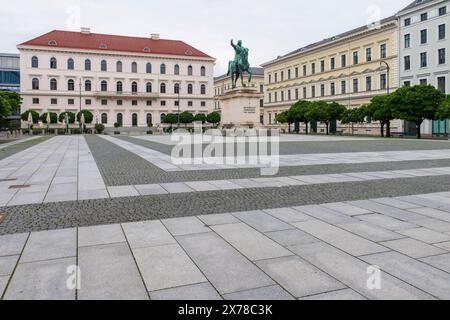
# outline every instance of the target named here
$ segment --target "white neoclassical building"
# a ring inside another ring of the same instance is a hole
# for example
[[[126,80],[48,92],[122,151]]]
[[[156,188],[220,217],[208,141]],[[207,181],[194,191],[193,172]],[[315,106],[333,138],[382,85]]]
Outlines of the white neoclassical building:
[[[87,109],[94,113],[94,122],[102,123],[111,128],[116,122],[126,127],[146,127],[148,123],[159,124],[166,114],[186,111],[206,114],[214,110],[214,84],[213,75],[215,59],[181,41],[160,39],[156,33],[147,38],[107,35],[91,33],[89,29],[83,28],[80,32],[52,31],[17,46],[20,52],[21,92],[23,99],[22,112],[31,109],[41,113],[49,111],[59,114],[65,111],[77,112],[81,109]]]
[[[430,84],[446,93],[450,93],[450,63],[448,53],[450,49],[449,31],[450,19],[450,0],[416,0],[409,5],[397,14],[399,21],[400,36],[399,55],[400,66],[399,67],[399,82],[401,86],[407,86],[421,84]],[[427,135],[436,134],[448,134],[449,130],[448,125],[448,121],[425,121],[422,126],[423,133]],[[416,130],[414,124],[405,122],[405,132],[414,135]]]

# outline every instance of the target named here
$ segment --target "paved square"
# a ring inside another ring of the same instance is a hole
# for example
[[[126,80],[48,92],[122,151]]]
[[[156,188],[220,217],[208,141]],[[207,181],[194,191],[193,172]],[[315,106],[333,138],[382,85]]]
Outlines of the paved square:
[[[8,155],[0,159],[0,212],[5,218],[0,224],[0,298],[5,299],[50,299],[213,300],[224,299],[261,300],[450,299],[450,143],[446,141],[417,141],[388,139],[311,136],[280,136],[280,170],[275,176],[262,177],[258,166],[244,164],[210,165],[203,164],[173,165],[169,154],[174,145],[168,136],[115,137],[86,135],[28,139],[21,150],[11,151],[16,145],[1,145]],[[379,276],[381,286],[377,287],[373,276]]]

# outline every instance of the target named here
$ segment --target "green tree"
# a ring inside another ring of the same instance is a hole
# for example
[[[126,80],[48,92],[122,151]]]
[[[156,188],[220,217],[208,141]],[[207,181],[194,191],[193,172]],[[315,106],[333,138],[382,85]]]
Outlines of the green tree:
[[[78,113],[76,117],[77,118],[77,122],[80,122],[81,120],[81,115],[84,114],[85,122],[87,124],[88,124],[92,123],[93,119],[93,115],[91,111],[84,109],[86,110],[82,110],[79,112]]]
[[[39,119],[39,113],[35,111],[30,109],[21,114],[21,117],[22,121],[28,121],[29,115],[31,112],[33,123],[37,123]]]
[[[450,119],[450,95],[446,95],[445,99],[442,102],[437,111],[436,116],[437,119],[442,120]]]
[[[56,124],[58,121],[58,117],[56,113],[52,112],[50,112],[50,123],[52,124]],[[45,124],[47,124],[47,112],[46,112],[41,115],[42,122]]]
[[[63,123],[65,120],[65,116],[67,113],[69,122],[71,124],[75,123],[75,117],[76,117],[75,113],[68,111],[66,112],[64,112],[59,115],[59,122]]]
[[[221,117],[220,113],[216,112],[213,112],[207,115],[207,122],[209,123],[217,126],[221,121]]]
[[[361,123],[365,122],[366,114],[366,107],[364,106],[358,107],[360,108],[346,109],[346,110],[341,116],[341,120],[340,120],[342,124],[352,124],[352,136],[354,133],[354,124]]]
[[[284,111],[277,115],[275,120],[280,123],[283,124],[284,124],[288,123],[288,111]],[[289,123],[289,132],[290,134],[291,128],[291,123]]]
[[[306,133],[307,135],[308,133],[308,126],[309,120],[307,116],[307,114],[308,110],[312,107],[312,103],[308,101],[303,100],[299,100],[290,108],[290,112],[295,122],[305,123]]]
[[[8,99],[0,95],[0,119],[8,116],[11,114],[11,110],[12,110],[10,103]]]
[[[9,91],[0,91],[0,118],[6,117],[10,115],[11,113],[15,112],[20,108],[21,102],[22,99],[18,93]]]
[[[328,136],[329,132],[329,124],[331,120],[331,116],[329,112],[328,105],[328,104],[322,101],[314,101],[316,102],[312,102],[310,107],[306,113],[306,118],[311,122],[322,122],[326,124],[326,133]]]
[[[194,121],[194,115],[191,113],[186,111],[180,114],[180,123],[182,123],[186,126]]]
[[[384,137],[384,128],[386,125],[386,136],[390,138],[390,125],[391,121],[395,119],[395,107],[392,103],[391,95],[386,95],[384,96],[377,96],[371,99],[371,103],[367,105],[366,111],[366,115],[373,120],[380,122],[381,130],[381,137]]]
[[[347,110],[346,106],[343,105],[336,102],[334,102],[327,104],[327,106],[328,111],[327,112],[329,117],[330,123],[327,124],[328,128],[330,127],[332,121],[340,121],[344,112]],[[329,128],[328,130],[327,128],[327,132],[329,132]]]
[[[164,117],[164,123],[169,124],[170,124],[170,128],[172,129],[173,125],[174,124],[178,123],[178,116],[176,114],[170,113]]]
[[[202,124],[205,124],[207,120],[207,118],[205,114],[196,114],[194,118],[194,121],[197,122],[202,122]]]
[[[410,87],[403,87],[398,89],[391,95],[393,104],[395,105],[395,118],[409,121],[414,123],[417,128],[417,138],[421,139],[421,125],[425,119],[434,120],[441,105],[445,98],[445,95],[439,90],[430,85],[418,85]]]

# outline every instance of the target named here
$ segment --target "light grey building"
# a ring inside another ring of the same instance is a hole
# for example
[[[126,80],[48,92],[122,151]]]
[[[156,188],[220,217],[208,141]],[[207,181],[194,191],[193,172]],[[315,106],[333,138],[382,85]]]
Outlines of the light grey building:
[[[449,33],[450,17],[449,13],[450,5],[450,0],[416,0],[398,13],[397,16],[399,20],[399,62],[400,60],[399,84],[405,86],[421,84],[430,84],[446,93],[450,93],[450,77],[448,52],[450,49]],[[422,126],[422,130],[425,135],[447,135],[449,131],[448,121],[425,121]],[[416,128],[414,124],[404,122],[404,132],[409,135],[415,135]]]

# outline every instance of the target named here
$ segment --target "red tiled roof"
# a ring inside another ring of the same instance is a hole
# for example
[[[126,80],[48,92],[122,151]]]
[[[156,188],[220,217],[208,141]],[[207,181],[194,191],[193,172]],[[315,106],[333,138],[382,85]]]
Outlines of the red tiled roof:
[[[87,34],[79,32],[75,32],[55,30],[48,33],[23,43],[19,46],[40,46],[47,47],[80,49],[93,50],[100,50],[128,52],[147,54],[161,54],[213,58],[197,49],[187,44],[182,41],[161,39],[157,40],[148,38],[99,34],[91,33]],[[55,45],[50,45],[51,40],[57,43]]]

